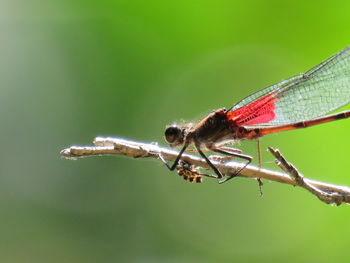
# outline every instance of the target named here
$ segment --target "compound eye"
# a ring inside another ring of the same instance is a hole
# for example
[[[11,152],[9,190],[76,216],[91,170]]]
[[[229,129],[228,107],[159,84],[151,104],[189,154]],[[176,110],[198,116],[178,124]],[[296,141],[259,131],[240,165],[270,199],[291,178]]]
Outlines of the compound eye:
[[[171,126],[167,128],[165,132],[165,138],[168,143],[173,143],[177,141],[180,137],[181,133],[181,130],[177,127]]]

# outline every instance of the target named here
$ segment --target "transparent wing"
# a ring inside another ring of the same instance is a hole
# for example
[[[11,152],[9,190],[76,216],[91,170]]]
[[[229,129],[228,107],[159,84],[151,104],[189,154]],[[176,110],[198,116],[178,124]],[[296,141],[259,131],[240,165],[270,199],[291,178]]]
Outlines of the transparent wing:
[[[347,47],[305,73],[293,77],[268,87],[253,94],[240,101],[229,110],[231,118],[241,125],[265,126],[286,124],[301,121],[312,119],[326,114],[335,110],[349,103],[350,101],[350,47]]]

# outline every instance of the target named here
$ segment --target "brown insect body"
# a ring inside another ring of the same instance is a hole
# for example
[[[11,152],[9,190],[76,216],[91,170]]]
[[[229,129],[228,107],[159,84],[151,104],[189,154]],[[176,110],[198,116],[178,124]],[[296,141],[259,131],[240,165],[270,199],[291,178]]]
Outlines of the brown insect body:
[[[224,109],[220,109],[213,112],[206,117],[197,124],[188,134],[188,139],[191,139],[198,146],[205,145],[209,150],[213,144],[219,143],[226,140],[234,140],[235,138],[233,131],[230,124],[227,120],[226,116],[226,112]]]
[[[227,119],[227,111],[224,109],[219,109],[211,113],[190,130],[187,135],[185,140],[185,142],[187,138],[188,143],[194,142],[198,146],[204,146],[209,149],[210,149],[217,144],[225,144],[231,142],[236,142],[245,139],[254,139],[260,137],[260,129],[249,129],[243,126],[238,126],[234,121]]]
[[[203,147],[215,152],[232,156],[240,157],[248,161],[247,165],[252,161],[252,157],[242,154],[239,150],[223,146],[225,145],[242,139],[246,139],[248,135],[252,132],[244,127],[240,127],[233,121],[228,119],[226,109],[220,109],[215,111],[214,111],[195,125],[192,124],[180,125],[175,124],[168,127],[165,132],[165,137],[168,143],[172,146],[184,145],[178,156],[177,160],[175,160],[174,164],[178,163],[181,156],[188,146],[193,143],[199,153],[208,163],[215,172],[219,179],[223,177],[219,170],[212,164],[202,151]],[[177,167],[174,165],[168,168],[172,170]],[[232,175],[231,178],[236,175]],[[237,174],[241,171],[239,170]]]

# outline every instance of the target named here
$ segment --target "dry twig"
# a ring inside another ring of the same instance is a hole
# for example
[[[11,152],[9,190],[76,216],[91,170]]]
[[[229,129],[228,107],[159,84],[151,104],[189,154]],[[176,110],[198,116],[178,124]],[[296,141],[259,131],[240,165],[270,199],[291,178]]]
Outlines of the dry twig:
[[[269,148],[270,152],[276,157],[276,162],[286,173],[279,172],[260,168],[249,164],[240,174],[240,176],[266,179],[272,181],[303,187],[316,196],[325,203],[333,203],[339,205],[342,203],[350,204],[350,188],[345,186],[334,185],[305,178],[299,173],[293,165],[286,161],[279,151]],[[152,157],[169,161],[174,161],[179,153],[176,151],[161,147],[154,143],[142,143],[119,138],[101,137],[96,137],[93,142],[95,146],[72,146],[61,151],[61,155],[68,159],[75,159],[83,157],[101,155],[124,155],[129,157],[138,158]],[[240,168],[245,164],[233,161],[226,162],[212,161],[215,166],[224,174],[233,174]],[[196,156],[188,154],[184,154],[181,160],[194,167],[198,167],[211,169],[205,160]]]
[[[295,181],[297,185],[307,190],[316,196],[322,201],[328,204],[334,204],[339,205],[344,202],[349,204],[350,199],[350,195],[342,192],[334,191],[336,189],[331,189],[327,188],[322,190],[316,187],[306,180],[305,179],[296,168],[296,167],[285,159],[278,149],[274,149],[269,146],[269,151],[274,155],[276,159],[275,161],[278,166],[292,177]]]

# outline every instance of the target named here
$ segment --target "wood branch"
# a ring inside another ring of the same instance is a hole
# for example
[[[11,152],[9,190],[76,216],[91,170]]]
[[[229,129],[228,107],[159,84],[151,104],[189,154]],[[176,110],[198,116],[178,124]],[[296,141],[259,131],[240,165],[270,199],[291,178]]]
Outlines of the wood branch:
[[[279,165],[286,173],[260,168],[256,166],[249,165],[242,171],[239,176],[251,178],[260,178],[291,185],[303,187],[323,201],[329,204],[332,203],[339,205],[342,203],[350,204],[350,187],[342,186],[321,182],[305,178],[289,163],[285,159],[278,150],[271,149],[269,150],[276,158]],[[68,159],[76,159],[90,156],[113,155],[123,155],[135,158],[144,158],[149,157],[161,160],[172,161],[176,159],[178,152],[167,148],[160,147],[155,143],[144,143],[117,138],[105,137],[96,137],[93,142],[95,146],[72,146],[61,151],[60,155]],[[240,168],[245,164],[234,161],[224,162],[212,160],[213,164],[224,174],[234,174]],[[181,159],[188,164],[207,169],[211,169],[205,160],[196,156],[189,154],[184,154]]]
[[[335,192],[323,191],[306,181],[303,175],[301,175],[294,165],[287,161],[278,149],[273,149],[272,147],[268,147],[269,151],[274,155],[276,159],[275,161],[278,166],[292,177],[295,181],[297,185],[305,189],[317,197],[322,201],[328,204],[333,204],[340,205],[342,202],[349,203],[349,195],[340,194],[339,192]]]

